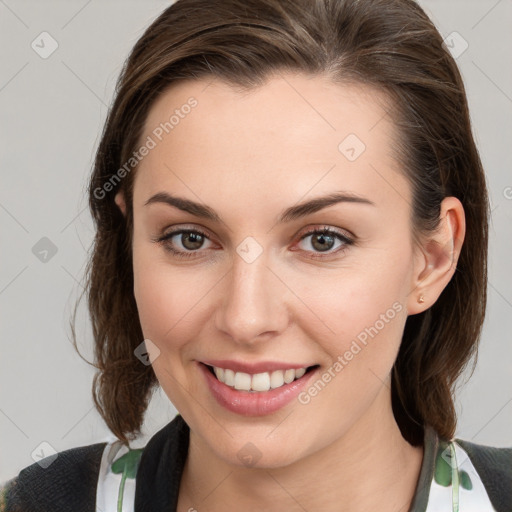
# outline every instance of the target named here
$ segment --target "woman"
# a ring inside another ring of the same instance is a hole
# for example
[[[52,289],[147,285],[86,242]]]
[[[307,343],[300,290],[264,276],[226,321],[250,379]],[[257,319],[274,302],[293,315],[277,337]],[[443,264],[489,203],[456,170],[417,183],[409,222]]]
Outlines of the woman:
[[[99,147],[89,189],[91,211],[98,230],[88,271],[88,299],[94,330],[97,374],[94,383],[94,402],[118,441],[64,451],[44,470],[39,463],[27,468],[4,489],[6,510],[211,510],[315,510],[380,511],[509,510],[512,502],[512,451],[455,440],[454,383],[476,351],[485,311],[488,204],[484,173],[473,138],[463,83],[455,63],[428,17],[413,0],[250,0],[180,0],[163,12],[136,44],[124,68]],[[131,450],[128,443],[138,435],[152,391],[160,384],[180,414],[152,438],[143,450]]]

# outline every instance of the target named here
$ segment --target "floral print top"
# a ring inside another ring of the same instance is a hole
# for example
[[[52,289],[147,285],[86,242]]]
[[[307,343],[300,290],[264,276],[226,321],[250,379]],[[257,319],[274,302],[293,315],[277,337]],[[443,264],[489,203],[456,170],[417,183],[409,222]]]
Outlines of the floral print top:
[[[495,512],[483,483],[479,476],[468,455],[456,441],[447,442],[439,439],[433,429],[427,427],[425,434],[425,454],[415,499],[410,512]],[[129,449],[119,441],[107,444],[101,464],[97,492],[97,511],[108,512],[134,512],[134,503],[136,475],[142,449]],[[428,454],[432,454],[434,462],[433,478],[428,482],[422,481],[427,472]],[[419,504],[419,490],[427,489],[428,496],[426,508]]]
[[[113,440],[102,445],[90,445],[98,448],[94,473],[91,482],[95,482],[96,488],[91,495],[90,509],[99,512],[135,512],[136,478],[147,478],[139,483],[139,503],[155,499],[155,503],[149,505],[151,510],[172,510],[179,492],[179,483],[187,455],[189,430],[179,413],[174,420],[157,434],[142,448],[134,449],[123,444],[118,440]],[[416,490],[409,512],[499,512],[509,510],[509,488],[512,478],[512,449],[486,448],[486,454],[503,453],[499,458],[488,457],[489,465],[485,466],[473,459],[483,473],[479,474],[463,445],[469,450],[474,450],[475,445],[456,439],[449,441],[439,438],[434,429],[427,424],[424,435],[424,455]],[[5,505],[11,501],[9,491],[16,488],[17,482],[15,477],[0,486],[0,512],[12,512],[26,509],[14,507],[12,511]],[[59,482],[48,482],[52,489],[34,484],[32,495],[37,494],[38,502],[45,502],[43,493],[54,493],[70,484],[64,476],[59,476]],[[170,482],[165,472],[163,479],[146,470],[149,466],[162,467],[162,453],[170,457],[165,463],[165,467],[172,467],[176,482]],[[155,495],[162,491],[167,494],[168,500],[163,508],[156,503]],[[493,507],[483,480],[493,487],[488,489],[500,511]],[[84,475],[85,467],[80,466],[75,474]],[[76,497],[76,486],[69,491]],[[148,455],[140,464],[145,449]],[[73,458],[65,470],[73,467]],[[488,467],[499,470],[488,473]],[[95,507],[92,502],[95,494]],[[497,483],[496,478],[503,480]]]

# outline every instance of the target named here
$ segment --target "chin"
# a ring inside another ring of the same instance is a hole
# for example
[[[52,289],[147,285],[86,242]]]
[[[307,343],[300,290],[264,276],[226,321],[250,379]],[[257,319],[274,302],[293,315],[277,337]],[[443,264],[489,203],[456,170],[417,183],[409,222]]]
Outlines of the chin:
[[[263,439],[259,440],[236,441],[231,443],[219,452],[219,444],[210,445],[211,449],[216,452],[217,456],[222,459],[227,463],[241,468],[254,469],[272,469],[281,468],[297,462],[301,458],[301,454],[293,445],[284,443],[282,440],[267,440]]]

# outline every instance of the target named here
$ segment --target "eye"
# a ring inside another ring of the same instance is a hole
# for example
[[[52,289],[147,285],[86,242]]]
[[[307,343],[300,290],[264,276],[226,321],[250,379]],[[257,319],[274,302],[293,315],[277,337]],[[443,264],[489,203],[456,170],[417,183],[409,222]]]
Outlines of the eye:
[[[196,252],[203,247],[205,240],[209,240],[208,234],[196,229],[179,229],[166,233],[165,235],[152,240],[155,242],[163,245],[164,249],[179,258],[186,258],[197,257]],[[174,248],[176,244],[178,244],[178,248]]]
[[[152,240],[153,242],[161,244],[163,248],[177,258],[197,258],[200,254],[200,249],[205,249],[204,245],[206,241],[211,242],[209,235],[202,231],[197,229],[189,229],[181,228],[169,232]],[[344,234],[324,225],[321,229],[317,227],[309,230],[300,237],[299,244],[308,238],[312,238],[309,243],[312,249],[302,248],[301,251],[311,253],[311,258],[326,258],[344,251],[355,242]],[[332,250],[335,246],[336,250]]]
[[[346,249],[355,242],[344,234],[326,226],[325,226],[320,229],[316,228],[311,229],[301,236],[300,243],[310,237],[310,240],[308,244],[312,249],[315,254],[312,255],[313,258],[319,258],[328,257],[346,250]],[[310,252],[310,250],[305,248],[306,252]],[[337,241],[340,245],[336,246]],[[336,250],[332,250],[335,246]]]

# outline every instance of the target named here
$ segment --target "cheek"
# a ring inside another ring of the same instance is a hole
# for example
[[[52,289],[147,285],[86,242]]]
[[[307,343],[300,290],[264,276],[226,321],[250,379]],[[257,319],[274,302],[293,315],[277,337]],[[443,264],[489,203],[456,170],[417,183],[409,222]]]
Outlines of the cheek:
[[[169,272],[165,270],[163,263],[154,257],[155,252],[139,243],[135,242],[133,253],[134,285],[134,293],[141,325],[145,338],[149,338],[162,348],[161,345],[167,334],[171,335],[173,328],[184,314],[186,305],[185,303],[186,297],[182,297],[183,301],[178,300],[176,290],[180,289],[179,276],[171,276]]]
[[[186,356],[190,340],[197,339],[198,326],[203,324],[196,315],[200,314],[200,303],[195,293],[190,292],[195,289],[200,292],[178,269],[171,270],[168,262],[164,261],[165,255],[160,256],[154,247],[139,247],[135,242],[133,254],[134,282],[134,294],[144,339],[149,339],[152,343],[146,345],[155,375],[171,402],[182,412],[190,406],[180,390],[183,386],[187,388],[187,368],[182,363],[190,358]]]
[[[321,312],[321,316],[332,330],[326,336],[319,336],[319,331],[309,330],[309,336],[318,343],[329,356],[331,362],[324,368],[318,379],[298,398],[312,417],[321,417],[328,411],[326,421],[331,425],[325,427],[325,436],[332,435],[332,425],[337,425],[336,430],[348,428],[353,420],[363,415],[383,389],[391,385],[387,380],[398,352],[407,315],[404,298],[407,275],[407,263],[404,259],[401,266],[391,267],[373,262],[373,267],[367,266],[365,272],[353,270],[343,278],[343,284],[333,288],[330,293],[319,296],[311,309]],[[336,406],[326,408],[326,404],[336,404]],[[321,332],[327,332],[324,327]]]
[[[361,367],[375,367],[375,373],[385,375],[392,364],[398,351],[407,315],[406,302],[411,273],[411,256],[406,248],[383,251],[376,251],[371,258],[363,258],[350,268],[324,282],[318,281],[314,287],[310,285],[306,302],[322,321],[317,321],[309,330],[310,338],[318,340],[333,361],[341,356],[350,361],[350,366]],[[311,290],[324,290],[317,293]],[[320,338],[318,333],[324,333]]]
[[[204,322],[203,311],[206,304],[205,297],[215,281],[210,282],[205,274],[171,266],[164,251],[159,248],[135,242],[133,252],[134,284],[134,293],[143,334],[157,345],[162,352],[172,352],[181,347],[181,343],[186,344],[188,340],[193,340]]]

